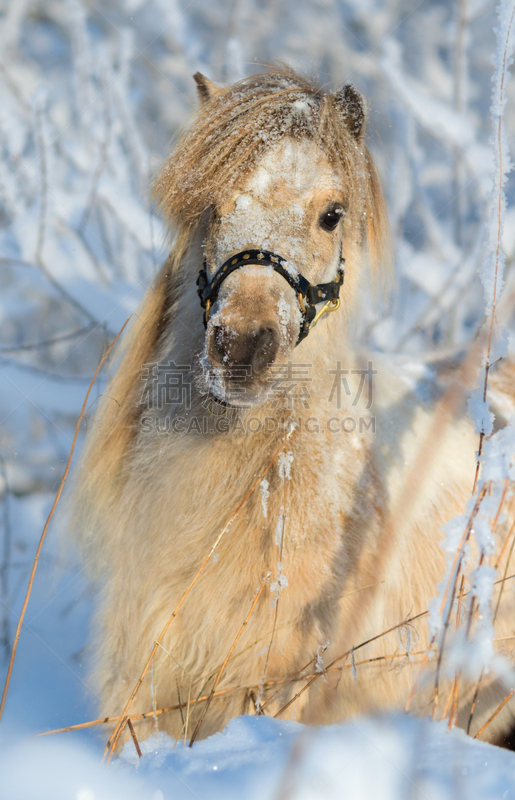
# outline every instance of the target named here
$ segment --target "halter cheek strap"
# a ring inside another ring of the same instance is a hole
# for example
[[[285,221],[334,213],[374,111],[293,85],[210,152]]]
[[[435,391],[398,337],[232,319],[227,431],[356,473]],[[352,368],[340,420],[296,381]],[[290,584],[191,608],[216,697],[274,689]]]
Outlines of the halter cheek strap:
[[[216,300],[220,289],[225,279],[234,271],[244,266],[251,264],[270,266],[287,281],[297,294],[302,318],[297,345],[307,336],[310,330],[324,314],[337,309],[340,305],[339,293],[344,281],[344,269],[345,259],[341,258],[336,279],[331,282],[313,285],[299,273],[286,266],[286,260],[279,255],[263,250],[247,250],[230,257],[217,271],[209,282],[206,261],[197,278],[198,293],[204,313],[204,326],[207,327],[211,307]],[[320,303],[324,303],[323,308],[317,313],[315,306]]]

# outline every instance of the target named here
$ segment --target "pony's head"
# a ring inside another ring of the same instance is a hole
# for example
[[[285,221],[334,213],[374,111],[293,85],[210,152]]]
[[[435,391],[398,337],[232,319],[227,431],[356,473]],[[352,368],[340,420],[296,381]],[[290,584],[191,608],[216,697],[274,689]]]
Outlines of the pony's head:
[[[197,229],[201,220],[208,220],[203,230],[204,266],[199,280],[206,330],[202,358],[208,389],[218,398],[234,404],[258,404],[266,398],[273,366],[291,360],[294,347],[304,341],[320,312],[336,308],[345,265],[345,299],[352,295],[360,255],[367,238],[371,260],[377,264],[384,253],[387,240],[387,225],[383,198],[370,155],[364,143],[365,105],[362,96],[350,85],[329,94],[287,70],[247,78],[228,88],[217,87],[202,75],[196,74],[201,106],[198,119],[183,136],[154,186],[164,214],[184,231]]]
[[[343,313],[352,304],[365,243],[374,268],[388,255],[388,227],[383,198],[372,161],[364,142],[366,115],[363,99],[351,85],[330,93],[283,69],[245,79],[228,88],[217,87],[204,77],[196,74],[200,100],[199,116],[182,137],[154,185],[155,195],[177,234],[172,253],[148,293],[124,345],[125,353],[96,416],[96,427],[88,437],[88,455],[83,462],[80,503],[88,521],[95,507],[99,525],[112,506],[112,490],[104,475],[108,474],[123,486],[128,452],[138,432],[141,415],[141,366],[168,355],[171,341],[189,357],[200,350],[207,382],[203,389],[234,405],[258,404],[267,396],[273,365],[295,360],[315,363],[323,348],[334,351],[344,330]],[[307,285],[332,284],[339,288],[343,308],[324,317],[314,330],[305,335],[313,321],[308,299],[314,302],[317,314],[326,303],[299,291]],[[195,281],[200,270],[205,271],[202,309],[195,292]],[[342,256],[345,260],[345,284],[337,285]],[[229,262],[226,277],[218,273]],[[256,258],[244,259],[253,250]],[[265,250],[269,258],[257,258]],[[201,327],[203,313],[208,326]],[[203,254],[196,246],[203,242]]]

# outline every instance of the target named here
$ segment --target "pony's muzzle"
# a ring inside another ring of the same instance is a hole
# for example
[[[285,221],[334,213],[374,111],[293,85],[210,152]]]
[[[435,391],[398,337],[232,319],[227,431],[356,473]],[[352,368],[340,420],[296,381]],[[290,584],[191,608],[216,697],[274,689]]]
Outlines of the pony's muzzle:
[[[274,324],[268,323],[238,333],[225,326],[214,325],[213,336],[213,344],[222,367],[226,367],[229,372],[234,369],[246,369],[250,380],[260,378],[275,361],[279,350],[280,340],[279,330]]]

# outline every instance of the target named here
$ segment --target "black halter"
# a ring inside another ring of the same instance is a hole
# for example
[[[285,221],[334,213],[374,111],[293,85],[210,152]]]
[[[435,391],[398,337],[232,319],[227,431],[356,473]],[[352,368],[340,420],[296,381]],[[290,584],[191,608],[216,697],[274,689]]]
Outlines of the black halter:
[[[296,292],[298,297],[302,318],[297,345],[307,336],[311,327],[326,311],[333,310],[339,307],[339,293],[344,281],[344,267],[345,259],[341,258],[336,279],[331,282],[313,285],[299,273],[289,269],[285,266],[286,260],[280,256],[264,250],[247,250],[230,257],[217,271],[209,282],[206,261],[197,278],[198,294],[200,298],[201,305],[205,310],[203,320],[207,328],[211,306],[216,300],[223,281],[234,271],[249,264],[258,264],[272,267],[274,271],[281,275]],[[315,305],[322,302],[327,305],[317,314]]]

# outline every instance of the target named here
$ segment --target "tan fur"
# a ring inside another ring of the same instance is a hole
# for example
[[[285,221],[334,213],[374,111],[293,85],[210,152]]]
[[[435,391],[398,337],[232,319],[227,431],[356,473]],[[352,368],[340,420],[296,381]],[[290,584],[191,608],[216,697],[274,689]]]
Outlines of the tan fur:
[[[354,136],[335,98],[290,72],[251,77],[221,92],[204,91],[203,108],[154,185],[164,212],[180,228],[176,248],[145,300],[89,438],[78,482],[75,519],[81,542],[100,591],[96,638],[96,679],[102,716],[120,714],[159,634],[222,528],[279,448],[292,417],[298,424],[283,452],[268,471],[269,495],[266,517],[260,487],[249,497],[177,616],[156,655],[154,697],[157,707],[166,707],[209,690],[266,574],[272,575],[218,688],[239,688],[212,703],[201,730],[203,736],[222,728],[231,717],[248,709],[251,689],[263,701],[278,691],[276,682],[293,676],[321,650],[324,663],[414,614],[425,611],[444,570],[441,526],[464,508],[473,484],[477,438],[461,410],[418,463],[421,443],[431,438],[436,403],[422,402],[390,366],[374,357],[374,406],[368,410],[365,395],[353,404],[360,375],[347,374],[353,397],[344,393],[340,410],[330,399],[337,361],[350,371],[359,365],[347,338],[347,317],[360,281],[365,233],[372,258],[388,252],[387,223],[379,183],[361,132]],[[246,406],[229,409],[226,432],[158,432],[173,420],[214,425],[205,394],[215,394],[216,327],[226,325],[239,337],[256,320],[276,320],[279,306],[287,317],[276,363],[309,364],[309,380],[297,380],[309,393],[309,409],[299,402],[290,410],[286,395],[262,400],[262,381],[247,391]],[[343,310],[325,316],[297,348],[297,298],[281,276],[249,266],[232,274],[222,286],[219,306],[205,333],[194,281],[205,251],[211,273],[233,252],[263,246],[264,235],[313,282],[331,279],[341,251],[346,259],[346,280],[342,293]],[[418,657],[358,667],[356,682],[351,669],[329,674],[301,696],[285,715],[311,723],[325,723],[365,712],[404,707],[421,661]],[[146,409],[140,404],[142,364],[191,364],[192,408],[187,414],[177,406]],[[356,652],[355,661],[403,652],[395,632]],[[334,233],[321,232],[318,221],[330,198],[347,207],[347,216]],[[506,690],[485,680],[474,725],[476,730]],[[153,709],[150,672],[130,708],[135,714]],[[512,591],[506,593],[498,628],[500,636],[511,636]],[[161,716],[159,725],[176,736],[184,734],[182,717],[176,712]],[[292,683],[265,708],[274,714],[303,684]],[[427,714],[433,689],[422,684],[413,708]],[[357,431],[332,433],[329,420],[358,419]],[[273,433],[242,431],[250,421],[277,420]],[[424,619],[417,622],[413,650],[424,650],[428,640]],[[493,732],[507,727],[512,714],[507,708]],[[199,716],[201,706],[190,709],[189,734]],[[474,687],[465,687],[460,697],[464,711]],[[408,477],[415,478],[408,503],[405,496]],[[298,231],[289,210],[297,207]],[[199,357],[208,374],[202,383]],[[508,520],[500,528],[500,541],[506,535]],[[288,166],[299,162],[299,175]]]

